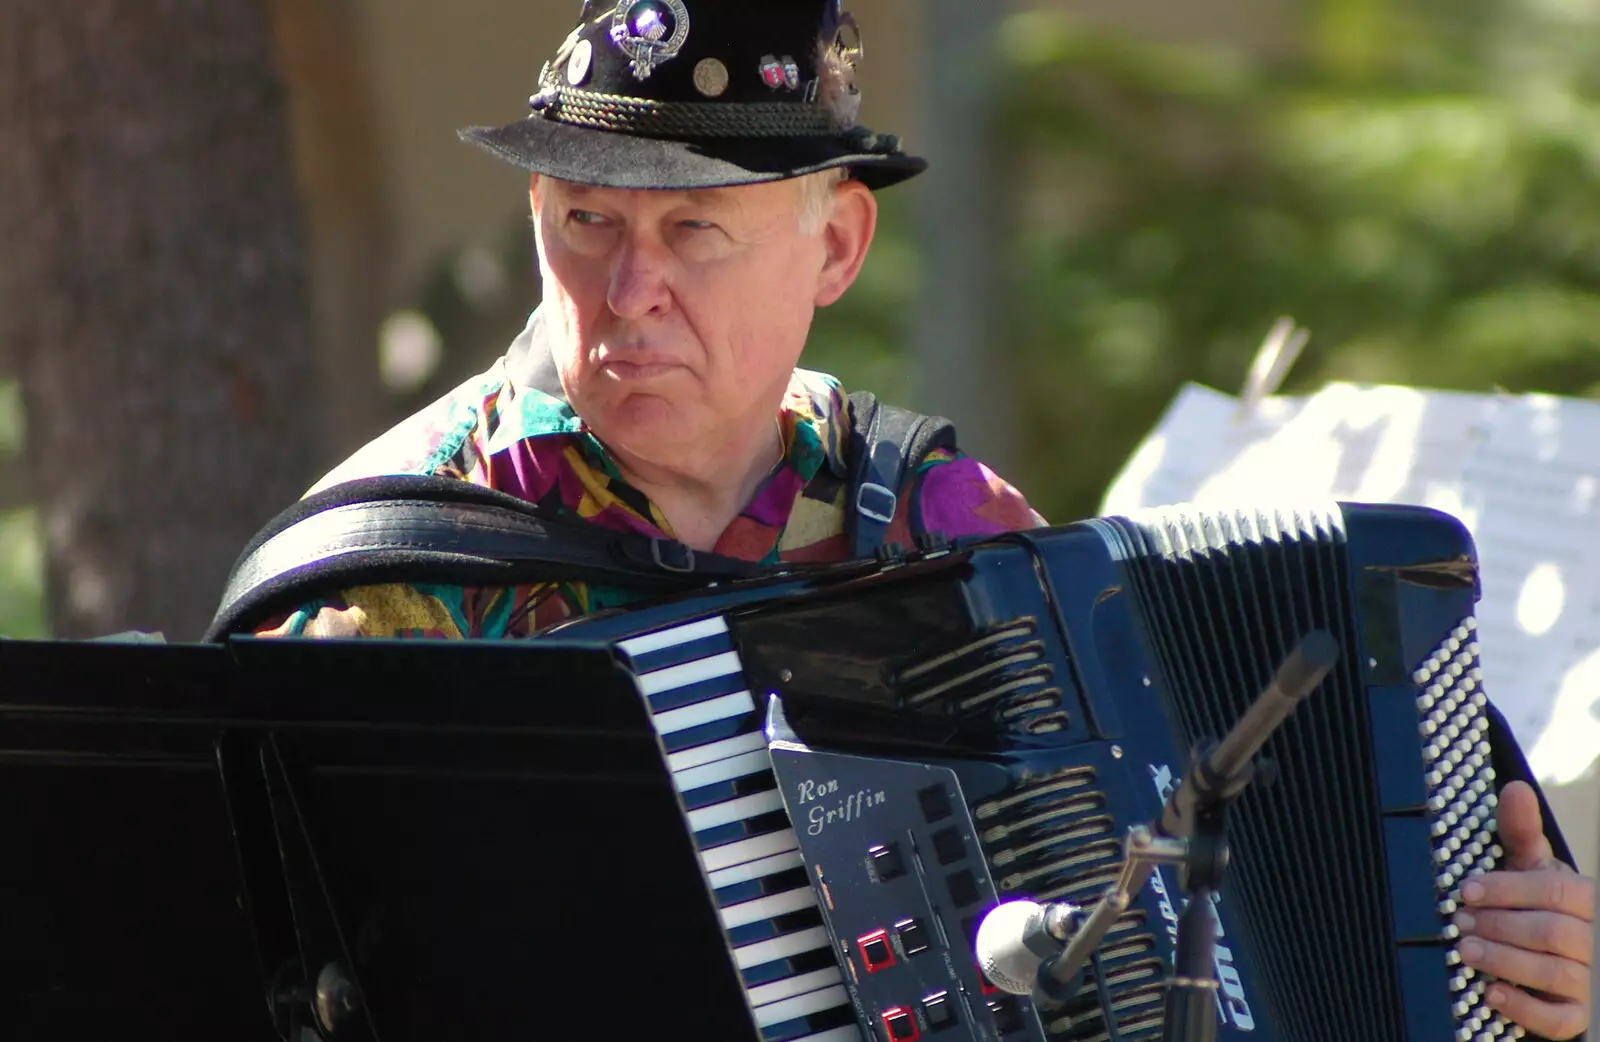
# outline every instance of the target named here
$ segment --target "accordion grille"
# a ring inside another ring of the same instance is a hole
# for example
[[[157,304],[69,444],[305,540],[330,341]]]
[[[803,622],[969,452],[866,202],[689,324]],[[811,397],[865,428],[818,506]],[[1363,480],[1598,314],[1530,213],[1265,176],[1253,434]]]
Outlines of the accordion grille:
[[[999,896],[1004,901],[1023,897],[1042,902],[1063,901],[1090,906],[1117,877],[1121,868],[1120,832],[1106,811],[1106,800],[1093,767],[1078,766],[1035,780],[973,806],[973,815]],[[1090,982],[1045,1026],[1052,1042],[1097,1042],[1113,1038],[1129,1042],[1148,1042],[1160,1037],[1164,967],[1153,955],[1157,943],[1142,910],[1131,909],[1114,922],[1099,956],[1116,1030],[1109,1032],[1095,986]]]
[[[1236,904],[1268,987],[1255,989],[1251,1001],[1267,1004],[1285,1042],[1330,1042],[1337,1037],[1374,1042],[1401,1042],[1404,1032],[1395,953],[1385,893],[1386,866],[1381,829],[1370,809],[1377,805],[1370,732],[1355,660],[1342,515],[1337,511],[1205,513],[1177,508],[1110,523],[1128,553],[1131,590],[1148,622],[1148,635],[1167,695],[1164,708],[1186,744],[1227,733],[1305,633],[1324,628],[1341,642],[1342,658],[1319,692],[1305,701],[1262,751],[1284,769],[1280,784],[1251,786],[1229,821],[1230,840],[1236,852],[1223,905]]]

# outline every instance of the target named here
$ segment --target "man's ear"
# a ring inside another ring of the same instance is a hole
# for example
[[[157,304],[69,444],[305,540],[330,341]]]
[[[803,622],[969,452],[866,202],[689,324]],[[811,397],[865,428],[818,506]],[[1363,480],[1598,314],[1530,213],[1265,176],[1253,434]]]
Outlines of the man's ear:
[[[533,215],[537,216],[539,209],[539,191],[541,182],[541,178],[539,174],[533,173],[530,177],[529,199],[530,205],[530,211]]]
[[[825,262],[818,276],[815,303],[817,307],[826,307],[837,301],[855,281],[867,256],[875,233],[878,211],[876,198],[866,186],[858,181],[848,180],[836,185],[831,213],[824,225],[821,234],[826,253]]]

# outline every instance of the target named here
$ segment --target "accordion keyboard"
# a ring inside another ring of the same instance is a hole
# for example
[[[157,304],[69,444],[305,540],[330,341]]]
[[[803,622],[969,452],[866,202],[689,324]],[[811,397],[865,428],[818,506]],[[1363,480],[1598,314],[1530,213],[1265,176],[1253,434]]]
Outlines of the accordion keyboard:
[[[712,618],[630,639],[618,645],[631,660],[666,751],[674,783],[684,803],[690,827],[753,1012],[765,1042],[860,1042],[856,1016],[775,780],[757,702],[745,684],[741,664],[724,619]]]

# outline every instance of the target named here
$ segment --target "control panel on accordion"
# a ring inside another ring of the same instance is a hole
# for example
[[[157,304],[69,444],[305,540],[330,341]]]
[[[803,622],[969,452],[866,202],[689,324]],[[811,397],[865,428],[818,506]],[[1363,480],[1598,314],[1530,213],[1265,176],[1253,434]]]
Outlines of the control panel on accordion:
[[[981,916],[996,900],[956,772],[949,768],[811,751],[794,739],[782,740],[782,711],[750,691],[724,619],[712,618],[622,641],[662,742],[756,1022],[766,1042],[853,1042],[863,1037],[863,1024],[875,1039],[900,1042],[962,1026],[968,1037],[1042,1038],[1024,1016],[1025,1000],[998,991],[980,973],[972,948]]]

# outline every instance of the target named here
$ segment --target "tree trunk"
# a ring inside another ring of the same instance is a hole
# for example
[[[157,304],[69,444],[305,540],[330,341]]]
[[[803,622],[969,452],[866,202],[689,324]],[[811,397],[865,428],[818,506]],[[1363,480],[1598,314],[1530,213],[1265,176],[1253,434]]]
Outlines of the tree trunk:
[[[360,24],[350,0],[269,0],[279,62],[288,89],[291,138],[306,232],[316,350],[324,386],[339,392],[328,396],[322,416],[319,448],[328,469],[404,416],[380,384],[377,333],[387,311],[392,240],[376,100],[372,92]]]
[[[23,384],[27,452],[47,550],[47,586],[55,635],[76,638],[135,626],[193,640],[209,620],[229,564],[250,534],[313,479],[320,401],[282,88],[262,0],[0,0],[0,338]]]

